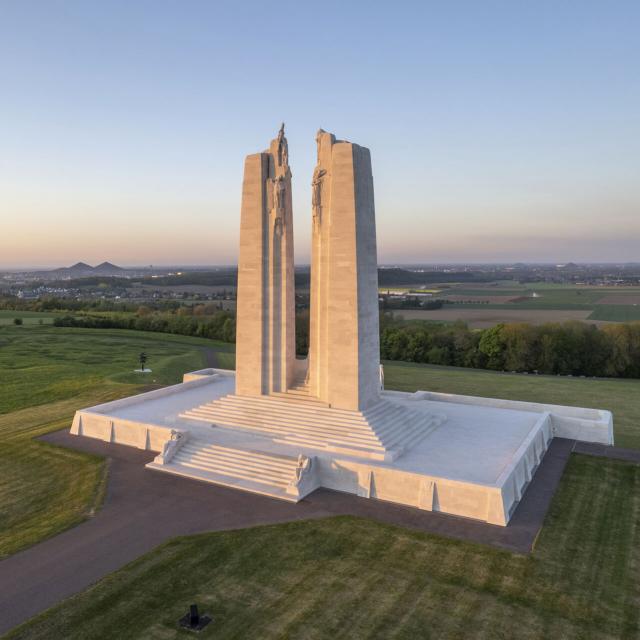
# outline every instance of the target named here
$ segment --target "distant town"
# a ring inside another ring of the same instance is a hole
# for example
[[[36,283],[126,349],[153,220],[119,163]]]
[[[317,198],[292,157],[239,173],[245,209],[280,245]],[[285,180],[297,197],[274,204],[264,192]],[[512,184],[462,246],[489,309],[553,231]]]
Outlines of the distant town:
[[[71,266],[47,270],[12,270],[0,271],[0,291],[5,294],[34,299],[46,296],[77,297],[94,297],[117,299],[183,298],[192,294],[195,299],[218,299],[221,287],[235,291],[237,272],[236,266],[213,266],[121,267],[106,261],[94,267],[81,261]],[[578,286],[640,286],[640,263],[612,264],[585,263],[579,264],[569,262],[562,264],[451,264],[383,265],[379,266],[379,283],[381,288],[388,286],[412,285],[418,288],[447,283],[485,283],[511,281],[517,285],[537,282]],[[296,285],[304,289],[308,285],[309,266],[302,266],[296,269]]]

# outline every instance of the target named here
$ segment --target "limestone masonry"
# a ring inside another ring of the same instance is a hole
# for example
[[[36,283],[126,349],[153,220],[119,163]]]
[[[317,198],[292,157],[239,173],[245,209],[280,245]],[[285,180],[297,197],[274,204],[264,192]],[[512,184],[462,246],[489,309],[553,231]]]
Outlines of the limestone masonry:
[[[307,359],[296,359],[292,195],[288,148],[283,125],[268,149],[245,159],[240,228],[236,354],[236,372],[212,368],[184,374],[183,383],[77,412],[70,432],[159,452],[149,468],[298,502],[319,486],[506,526],[554,436],[613,445],[613,418],[608,411],[433,393],[403,393],[384,390],[379,356],[378,293],[374,195],[370,150],[320,130],[316,136],[317,162],[312,178],[312,251],[309,355]]]

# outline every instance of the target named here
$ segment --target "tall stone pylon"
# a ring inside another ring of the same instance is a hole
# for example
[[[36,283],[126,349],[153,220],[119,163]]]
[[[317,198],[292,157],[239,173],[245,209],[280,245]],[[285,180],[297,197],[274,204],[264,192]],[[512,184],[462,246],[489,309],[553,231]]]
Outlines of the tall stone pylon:
[[[276,138],[272,140],[268,150],[247,156],[245,160],[242,199],[237,302],[236,373],[236,394],[252,396],[263,395],[286,390],[293,380],[295,359],[295,306],[291,177],[288,159],[288,148],[283,124]]]
[[[380,383],[378,286],[374,195],[370,153],[368,149],[349,142],[336,140],[334,135],[321,130],[317,134],[317,163],[312,180],[312,202],[313,212],[309,365],[307,377],[310,393],[335,408],[351,410],[364,410],[379,400]]]

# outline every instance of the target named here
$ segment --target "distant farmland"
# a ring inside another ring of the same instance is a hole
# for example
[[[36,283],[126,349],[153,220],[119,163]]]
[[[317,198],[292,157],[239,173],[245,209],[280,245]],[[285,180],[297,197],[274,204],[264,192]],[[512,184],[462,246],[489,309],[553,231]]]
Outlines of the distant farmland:
[[[524,322],[532,324],[542,324],[550,322],[563,322],[573,320],[583,321],[595,324],[606,324],[600,320],[589,318],[591,310],[552,310],[510,309],[464,308],[456,307],[450,308],[446,306],[437,310],[421,310],[415,309],[401,310],[394,312],[394,316],[401,316],[408,320],[421,320],[451,322],[458,321],[463,321],[471,328],[481,329],[490,327],[500,323],[519,323]]]
[[[533,283],[521,285],[512,281],[473,285],[448,283],[437,288],[432,284],[433,299],[440,299],[447,303],[440,310],[404,309],[395,311],[395,315],[410,319],[419,319],[444,322],[463,321],[473,328],[486,328],[501,322],[525,322],[537,324],[575,320],[596,324],[611,322],[623,322],[640,321],[640,287],[598,287],[558,285],[547,283]]]

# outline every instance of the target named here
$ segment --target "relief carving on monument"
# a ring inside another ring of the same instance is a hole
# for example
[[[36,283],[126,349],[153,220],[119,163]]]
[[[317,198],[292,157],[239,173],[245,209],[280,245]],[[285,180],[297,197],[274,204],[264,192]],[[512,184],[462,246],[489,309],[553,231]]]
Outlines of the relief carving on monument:
[[[280,166],[288,166],[288,144],[284,134],[285,123],[283,122],[277,136],[277,140],[278,146],[277,150],[278,164]]]
[[[312,211],[314,225],[321,223],[322,217],[322,192],[323,178],[327,171],[317,166],[314,170],[311,186],[312,186]]]

